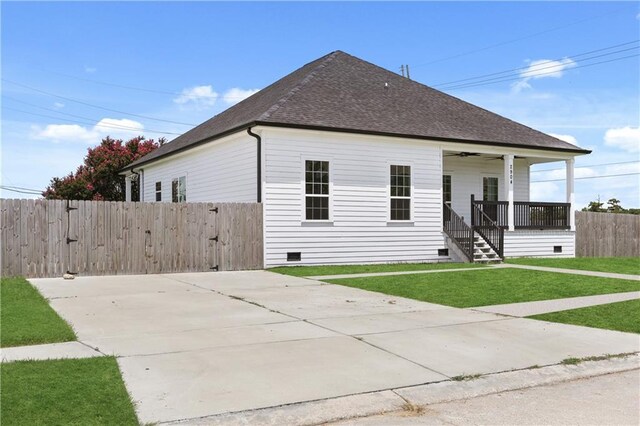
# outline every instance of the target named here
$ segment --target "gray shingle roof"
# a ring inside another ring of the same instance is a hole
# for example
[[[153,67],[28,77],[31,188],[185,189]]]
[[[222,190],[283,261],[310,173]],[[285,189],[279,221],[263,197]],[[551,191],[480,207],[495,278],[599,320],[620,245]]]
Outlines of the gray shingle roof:
[[[340,51],[335,51],[302,67],[255,94],[187,132],[126,167],[128,169],[191,147],[203,142],[258,124],[267,125],[307,128],[444,140],[587,153],[583,149],[426,86]]]

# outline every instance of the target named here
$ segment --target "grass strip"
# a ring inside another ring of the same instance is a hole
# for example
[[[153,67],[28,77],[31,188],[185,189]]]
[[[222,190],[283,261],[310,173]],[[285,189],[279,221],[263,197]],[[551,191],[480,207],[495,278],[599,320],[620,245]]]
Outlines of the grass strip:
[[[26,279],[19,278],[0,278],[0,319],[1,323],[0,342],[0,347],[7,347],[71,341],[77,340],[72,329],[51,307],[45,298]]]
[[[124,385],[116,360],[112,357],[35,361],[20,361],[1,364],[2,391],[0,401],[2,407],[0,421],[3,426],[18,425],[138,425],[133,405]]]
[[[636,333],[640,334],[640,299],[631,300],[569,310],[536,315],[529,317],[535,319],[547,321],[605,329]]]
[[[417,300],[463,308],[565,298],[603,294],[636,291],[640,290],[640,282],[625,280],[518,269],[505,268],[500,269],[452,272],[444,274],[422,274],[336,279],[328,282]]]
[[[466,263],[394,263],[390,264],[346,265],[301,266],[294,266],[276,267],[267,270],[287,275],[303,277],[312,276],[340,275],[345,274],[375,273],[413,271],[452,269],[482,267],[487,265]]]
[[[505,263],[510,263],[514,264],[572,269],[625,274],[640,275],[640,258],[636,257],[611,257],[609,258],[526,258],[507,259]]]

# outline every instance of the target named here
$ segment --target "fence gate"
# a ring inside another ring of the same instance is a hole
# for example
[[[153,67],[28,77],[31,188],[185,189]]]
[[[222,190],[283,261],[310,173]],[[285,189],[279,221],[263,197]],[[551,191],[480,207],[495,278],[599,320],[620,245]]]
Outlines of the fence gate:
[[[178,272],[198,272],[226,270],[259,269],[263,268],[262,205],[255,203],[155,203],[43,200],[2,200],[2,275],[23,275],[29,277],[60,276],[66,272],[82,275],[143,274]]]

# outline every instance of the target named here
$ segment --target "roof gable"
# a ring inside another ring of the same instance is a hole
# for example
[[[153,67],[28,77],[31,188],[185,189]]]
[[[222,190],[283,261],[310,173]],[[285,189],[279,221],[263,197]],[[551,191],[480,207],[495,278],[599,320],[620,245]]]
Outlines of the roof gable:
[[[248,98],[192,129],[127,167],[133,167],[170,154],[254,124],[262,124],[319,128],[377,134],[384,134],[455,141],[470,142],[581,152],[588,152],[573,145],[421,84],[340,51],[336,51],[309,63]]]

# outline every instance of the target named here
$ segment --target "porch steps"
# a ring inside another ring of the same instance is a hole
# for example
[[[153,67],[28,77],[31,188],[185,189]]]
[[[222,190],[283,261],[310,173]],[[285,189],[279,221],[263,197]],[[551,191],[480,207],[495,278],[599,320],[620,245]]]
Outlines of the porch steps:
[[[474,242],[473,263],[500,263],[502,260],[498,255],[486,242],[482,237],[476,234],[474,237]]]

